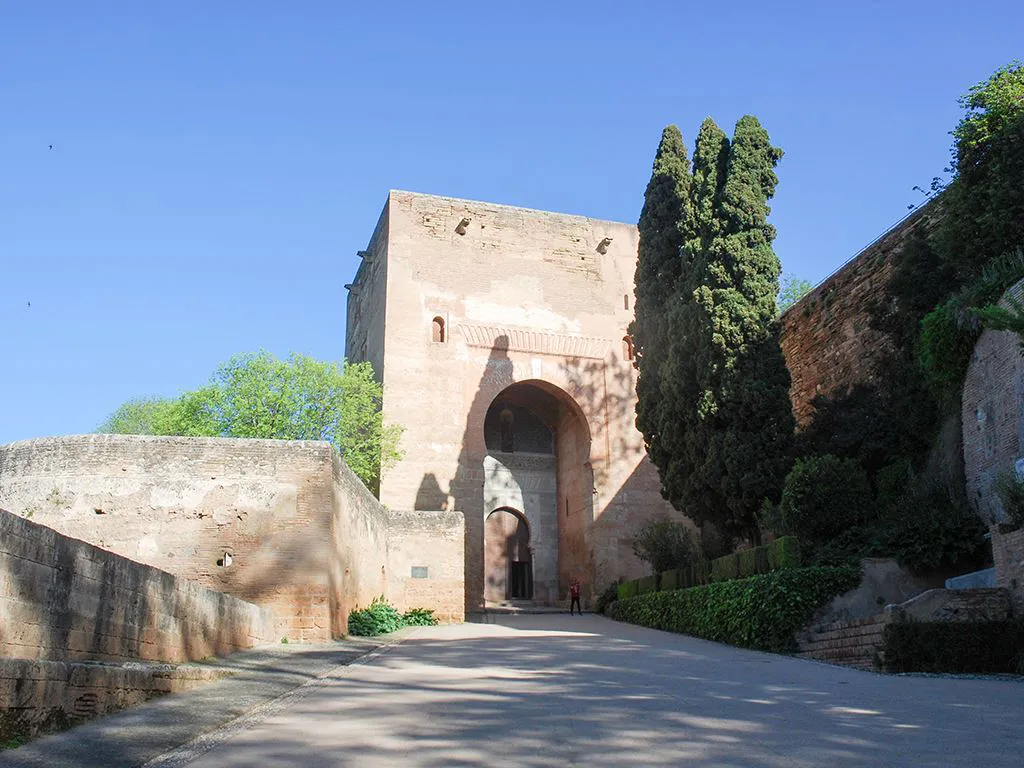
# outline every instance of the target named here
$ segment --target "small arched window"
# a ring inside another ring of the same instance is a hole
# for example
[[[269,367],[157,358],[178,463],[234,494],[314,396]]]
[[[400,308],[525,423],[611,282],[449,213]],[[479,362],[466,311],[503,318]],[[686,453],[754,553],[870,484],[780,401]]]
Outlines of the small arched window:
[[[436,343],[444,343],[446,340],[446,332],[444,319],[439,316],[433,317],[432,326],[432,341]]]
[[[625,360],[630,361],[634,360],[634,349],[632,340],[630,336],[627,335],[622,338],[623,352],[623,356]]]

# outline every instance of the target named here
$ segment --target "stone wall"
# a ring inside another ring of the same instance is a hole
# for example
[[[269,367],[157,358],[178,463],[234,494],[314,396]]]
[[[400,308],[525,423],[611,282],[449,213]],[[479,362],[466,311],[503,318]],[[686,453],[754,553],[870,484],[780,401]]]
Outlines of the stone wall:
[[[326,443],[316,442],[106,435],[88,435],[25,441],[0,447],[0,505],[24,517],[123,556],[274,610],[277,636],[296,641],[322,641],[345,633],[348,611],[388,592],[388,539],[393,531],[406,545],[415,534],[393,529],[387,512]],[[456,524],[447,516],[424,512],[435,524],[433,534]],[[426,565],[438,567],[429,537],[419,541]],[[437,602],[448,604],[451,595],[438,592]],[[429,589],[425,590],[423,607],[431,607]]]
[[[142,660],[176,662],[221,655],[269,641],[274,636],[270,611],[61,534],[0,509],[0,657],[60,661],[120,661]]]
[[[997,585],[1010,590],[1017,612],[1024,611],[1024,539],[1021,532],[1003,533],[1000,525],[1006,519],[994,489],[995,480],[1001,473],[1014,473],[1016,462],[1024,456],[1024,365],[1019,338],[1013,332],[986,330],[976,343],[964,382],[961,407],[964,460],[968,500],[985,522],[991,526],[993,555]],[[1001,302],[1007,306],[1006,295],[1015,295],[1019,300],[1024,294],[1024,280],[1011,287]]]
[[[388,596],[400,611],[421,607],[432,608],[441,622],[462,622],[465,616],[464,548],[464,518],[461,513],[450,511],[403,511],[389,510],[390,522],[388,544]]]
[[[792,379],[790,394],[798,427],[807,426],[815,412],[812,403],[815,397],[841,395],[857,384],[873,384],[877,382],[877,363],[892,350],[887,336],[872,326],[872,314],[878,308],[884,311],[891,301],[887,291],[896,259],[905,239],[918,226],[927,226],[927,209],[923,207],[898,223],[820,284],[783,314],[781,344]]]

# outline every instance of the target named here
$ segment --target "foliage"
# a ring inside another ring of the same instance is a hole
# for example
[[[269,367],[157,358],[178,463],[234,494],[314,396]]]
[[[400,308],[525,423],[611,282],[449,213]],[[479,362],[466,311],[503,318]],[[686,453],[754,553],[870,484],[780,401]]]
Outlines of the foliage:
[[[682,523],[672,520],[666,516],[649,522],[637,532],[632,542],[633,553],[637,558],[650,564],[655,573],[688,566],[695,560],[695,547],[687,527]]]
[[[834,597],[856,587],[860,579],[859,570],[848,568],[796,568],[777,571],[744,579],[721,582],[685,589],[641,595],[620,600],[616,609],[616,619],[653,628],[687,634],[744,647],[774,651],[788,651],[794,648],[793,633],[808,622],[815,611]]]
[[[766,221],[777,178],[774,169],[781,155],[755,117],[740,118],[732,141],[709,119],[702,125],[696,145],[689,215],[679,222],[685,240],[680,256],[683,267],[674,295],[665,308],[671,342],[661,368],[661,396],[669,405],[660,411],[660,452],[650,454],[660,471],[665,498],[701,523],[712,522],[728,537],[758,536],[755,514],[764,497],[777,497],[786,470],[793,423],[788,393],[790,380],[778,342],[775,300],[778,291],[779,263],[771,246],[776,231]]]
[[[996,304],[980,308],[975,312],[984,326],[988,329],[1013,331],[1024,347],[1024,306],[1015,296],[1007,295],[1005,301],[1010,307],[1006,307]]]
[[[1024,622],[1018,621],[996,621],[906,622],[890,623],[884,630],[884,667],[889,672],[960,673],[1024,673]]]
[[[406,626],[432,626],[438,623],[432,609],[414,608],[401,615],[382,595],[373,599],[369,607],[350,612],[348,622],[348,634],[356,636],[371,636],[393,632]]]
[[[986,530],[981,520],[962,500],[952,500],[943,488],[926,484],[912,489],[892,506],[880,524],[881,554],[894,557],[915,572],[924,572],[952,567],[965,562],[974,564],[982,557]]]
[[[218,368],[206,386],[185,393],[175,400],[133,400],[123,404],[101,427],[101,431],[117,433],[286,439],[291,440],[323,440],[334,444],[352,470],[371,490],[376,490],[381,470],[393,465],[401,456],[398,446],[402,428],[382,423],[382,390],[369,363],[350,364],[321,361],[296,353],[283,361],[266,352],[236,356]]]
[[[655,158],[638,225],[639,235],[638,258],[635,280],[635,320],[629,328],[634,347],[634,363],[638,371],[637,385],[636,426],[643,435],[651,458],[656,464],[665,462],[661,432],[666,419],[664,412],[673,406],[662,393],[661,372],[669,341],[665,312],[666,306],[680,277],[682,264],[679,255],[684,236],[680,223],[688,218],[691,178],[686,150],[681,133],[675,125],[664,128]]]
[[[1014,470],[1000,474],[995,480],[994,487],[1009,527],[1015,529],[1024,527],[1024,481],[1017,477]]]
[[[404,626],[434,626],[438,624],[438,620],[434,614],[433,609],[419,608],[415,608],[408,611],[402,615],[402,621]]]
[[[959,102],[966,112],[953,132],[952,167],[956,177],[941,196],[945,215],[938,237],[940,246],[947,263],[953,266],[964,282],[974,276],[990,259],[1024,244],[1024,186],[1019,182],[1024,176],[1024,64],[1014,62],[996,71],[988,80],[972,87]]]
[[[926,314],[921,321],[921,334],[918,347],[918,362],[933,395],[939,402],[949,404],[957,402],[977,334],[972,332],[965,333],[959,324],[954,303],[947,301]]]
[[[779,314],[783,313],[796,303],[813,289],[814,285],[809,281],[790,275],[783,280],[781,284],[777,299],[777,310]]]
[[[857,462],[848,459],[844,460],[831,455],[798,459],[787,476],[779,509],[782,520],[787,530],[808,541],[821,541],[835,536],[867,517],[871,506],[871,494],[866,475]]]
[[[620,581],[616,580],[607,585],[603,591],[598,596],[595,602],[595,612],[599,614],[604,614],[609,605],[618,599],[618,589]]]
[[[348,634],[356,636],[370,636],[389,633],[402,628],[403,624],[402,616],[382,595],[373,599],[369,608],[353,610],[349,615],[348,622]]]
[[[781,537],[765,545],[728,554],[710,561],[698,561],[688,567],[666,570],[652,576],[619,584],[616,594],[620,599],[657,590],[667,591],[686,588],[712,582],[742,578],[775,570],[800,567],[801,553],[799,542],[793,537]]]
[[[619,584],[617,588],[617,596],[619,600],[621,600],[638,595],[638,580],[631,580]]]

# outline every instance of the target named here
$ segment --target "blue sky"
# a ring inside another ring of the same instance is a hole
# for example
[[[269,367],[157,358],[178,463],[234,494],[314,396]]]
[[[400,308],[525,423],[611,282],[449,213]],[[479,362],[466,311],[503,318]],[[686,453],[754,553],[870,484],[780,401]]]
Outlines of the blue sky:
[[[660,130],[675,121],[690,142],[707,114],[728,130],[742,113],[756,114],[785,152],[773,216],[784,271],[818,282],[899,218],[946,163],[959,94],[1023,52],[1024,18],[1019,2],[978,2],[712,3],[363,3],[358,11],[331,2],[0,2],[0,443],[36,436],[91,431],[125,398],[174,394],[202,383],[221,360],[263,347],[282,356],[293,350],[333,360],[343,355],[345,291],[390,187],[636,222]]]

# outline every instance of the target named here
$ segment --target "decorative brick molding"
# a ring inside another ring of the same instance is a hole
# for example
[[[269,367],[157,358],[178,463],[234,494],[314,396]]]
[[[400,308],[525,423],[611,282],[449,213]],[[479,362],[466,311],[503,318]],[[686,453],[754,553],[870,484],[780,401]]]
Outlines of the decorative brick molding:
[[[485,325],[459,324],[458,329],[468,345],[476,347],[495,348],[516,352],[525,352],[575,358],[603,359],[611,348],[612,342],[606,339],[555,333],[518,328]]]

